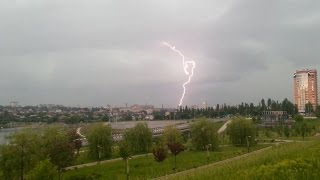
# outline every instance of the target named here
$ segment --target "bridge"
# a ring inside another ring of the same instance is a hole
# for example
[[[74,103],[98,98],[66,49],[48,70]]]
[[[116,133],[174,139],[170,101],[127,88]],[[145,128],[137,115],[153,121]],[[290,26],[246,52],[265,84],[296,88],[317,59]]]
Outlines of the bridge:
[[[192,123],[186,123],[182,124],[177,124],[173,126],[182,132],[188,132],[190,129],[190,124]],[[165,127],[156,127],[154,128],[150,128],[153,137],[157,137],[161,136],[163,132]],[[114,133],[116,134],[112,134],[113,140],[116,141],[121,141],[123,138],[123,133]]]
[[[190,131],[190,127],[192,123],[189,121],[183,120],[181,121],[146,121],[150,130],[151,130],[152,134],[153,137],[157,137],[161,136],[166,126],[172,125],[176,128],[182,132],[186,132]],[[120,122],[108,124],[114,129],[117,129],[117,132],[112,134],[112,136],[113,140],[118,142],[122,140],[126,129],[132,128],[137,123],[139,122]],[[225,130],[227,126],[231,121],[232,120],[229,120],[225,122],[225,123],[218,131],[219,134],[225,131]],[[77,131],[83,141],[84,144],[87,144],[85,136],[83,136],[80,132],[81,128],[78,128]],[[221,121],[225,121],[225,119],[216,119],[215,122]]]

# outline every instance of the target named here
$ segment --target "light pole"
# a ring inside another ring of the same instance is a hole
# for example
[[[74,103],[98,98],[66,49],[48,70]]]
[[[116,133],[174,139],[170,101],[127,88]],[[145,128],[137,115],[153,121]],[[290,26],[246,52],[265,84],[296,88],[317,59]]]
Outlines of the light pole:
[[[247,146],[248,150],[248,154],[250,151],[249,146],[250,148],[249,144],[250,146],[249,141],[249,139],[247,139],[252,137],[250,136],[246,136]]]
[[[98,152],[99,150],[98,155],[98,164],[100,164],[101,158],[101,148],[103,148],[99,145],[97,146],[98,148]]]
[[[207,166],[209,163],[209,149],[212,145],[213,144],[208,144],[206,145],[207,155]]]

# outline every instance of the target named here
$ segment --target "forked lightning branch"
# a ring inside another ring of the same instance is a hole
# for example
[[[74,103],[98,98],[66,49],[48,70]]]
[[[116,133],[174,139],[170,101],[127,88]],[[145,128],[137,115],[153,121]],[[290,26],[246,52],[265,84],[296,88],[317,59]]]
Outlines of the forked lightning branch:
[[[191,82],[191,78],[192,78],[194,74],[194,70],[196,66],[196,65],[195,61],[190,61],[185,60],[185,56],[174,46],[173,46],[168,43],[164,42],[163,44],[169,47],[175,52],[179,54],[182,58],[183,66],[184,73],[188,76],[188,80],[187,81],[183,83],[183,91],[179,104],[179,106],[181,106],[183,102],[186,91],[186,86]],[[191,66],[191,67],[188,66],[192,65]]]

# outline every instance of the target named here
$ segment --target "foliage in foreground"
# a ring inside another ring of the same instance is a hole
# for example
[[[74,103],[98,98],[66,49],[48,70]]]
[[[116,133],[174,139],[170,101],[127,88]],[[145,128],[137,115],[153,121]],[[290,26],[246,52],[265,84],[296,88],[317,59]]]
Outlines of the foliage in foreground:
[[[215,128],[214,123],[207,121],[209,120],[204,119],[202,120],[201,120],[192,124],[191,131],[192,139],[192,143],[196,150],[205,150],[207,145],[211,144],[209,150],[214,151],[212,150],[217,150],[219,145],[219,141],[217,133],[217,129]]]
[[[52,177],[53,171],[58,170],[60,175],[61,169],[72,164],[75,158],[74,153],[75,150],[73,142],[70,142],[67,133],[61,128],[56,127],[54,128],[49,128],[40,133],[35,131],[27,130],[14,134],[9,137],[9,144],[0,146],[0,179],[25,179],[26,175],[34,177]]]
[[[46,160],[39,162],[34,169],[31,170],[28,174],[28,179],[33,180],[53,180],[56,175],[56,167],[51,163],[49,159],[46,159]]]
[[[102,124],[99,124],[94,127],[93,127],[89,133],[88,137],[89,147],[89,156],[93,159],[97,159],[95,160],[102,159],[103,159],[111,157],[112,153],[112,142],[113,144],[111,128],[110,126],[106,126]]]
[[[129,144],[130,150],[133,153],[144,153],[149,152],[149,150],[152,146],[152,133],[147,124],[145,123],[137,123],[134,127],[130,129],[125,133],[124,138]]]
[[[230,141],[233,145],[238,146],[244,146],[251,145],[249,146],[255,145],[256,128],[254,124],[250,121],[240,117],[234,117],[232,121],[228,126],[227,129],[227,134],[229,135]]]

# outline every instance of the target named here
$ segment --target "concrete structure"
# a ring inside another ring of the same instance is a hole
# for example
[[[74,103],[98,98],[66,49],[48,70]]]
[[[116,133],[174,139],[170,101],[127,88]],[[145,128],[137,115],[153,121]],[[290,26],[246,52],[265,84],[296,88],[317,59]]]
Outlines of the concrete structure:
[[[304,69],[302,70],[297,70],[294,74],[294,102],[298,107],[298,112],[301,113],[305,113],[306,111],[306,107],[305,109],[306,104],[311,103],[314,110],[315,110],[318,104],[318,95],[317,74],[317,70],[313,69],[314,70]]]
[[[290,120],[288,119],[288,115],[286,111],[263,111],[262,114],[262,125],[268,127],[272,127],[280,125],[286,125],[290,126],[295,122],[294,120]]]

